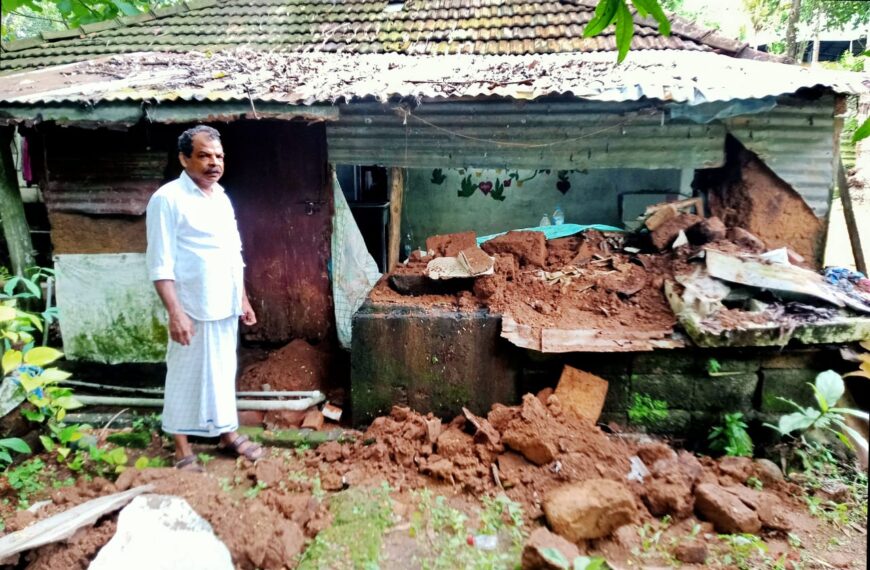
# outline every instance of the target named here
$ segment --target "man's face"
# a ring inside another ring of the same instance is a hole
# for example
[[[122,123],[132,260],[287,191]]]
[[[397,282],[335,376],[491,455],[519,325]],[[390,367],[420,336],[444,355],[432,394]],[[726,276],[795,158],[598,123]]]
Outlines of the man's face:
[[[193,149],[190,158],[179,152],[179,159],[185,170],[191,178],[200,188],[208,189],[220,179],[224,170],[224,153],[220,141],[210,138],[205,133],[200,133],[193,136]]]

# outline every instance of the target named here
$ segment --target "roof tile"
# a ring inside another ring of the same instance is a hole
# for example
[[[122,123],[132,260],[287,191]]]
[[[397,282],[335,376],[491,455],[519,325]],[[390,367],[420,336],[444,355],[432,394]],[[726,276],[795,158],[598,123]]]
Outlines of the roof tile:
[[[80,29],[46,32],[43,36],[1,45],[0,74],[120,52],[203,50],[218,45],[226,46],[259,45],[267,49],[342,50],[346,53],[400,52],[506,54],[606,51],[615,50],[612,28],[595,38],[582,39],[583,27],[592,17],[596,3],[592,0],[413,0],[397,12],[385,11],[387,0],[190,0],[170,7],[157,8],[137,16],[84,26]],[[747,45],[707,30],[680,18],[673,18],[672,37],[660,37],[653,19],[636,17],[635,46],[649,49],[712,50],[740,53]]]

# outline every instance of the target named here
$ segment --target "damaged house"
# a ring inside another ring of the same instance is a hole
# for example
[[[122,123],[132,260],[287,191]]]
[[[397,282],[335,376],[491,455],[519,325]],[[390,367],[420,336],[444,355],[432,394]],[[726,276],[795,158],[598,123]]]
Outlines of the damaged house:
[[[173,141],[183,129],[202,121],[220,129],[227,155],[225,185],[236,208],[246,256],[248,290],[260,321],[242,332],[245,346],[278,347],[297,339],[329,347],[339,339],[351,350],[351,407],[358,422],[399,403],[444,414],[516,400],[519,393],[553,385],[565,363],[598,374],[610,383],[605,413],[623,419],[633,393],[671,399],[676,431],[722,410],[780,411],[775,396],[793,396],[831,359],[830,346],[870,336],[870,319],[861,296],[833,286],[818,275],[835,181],[843,96],[864,90],[852,76],[785,65],[740,43],[675,17],[671,36],[660,36],[653,21],[636,16],[632,51],[617,65],[613,35],[582,38],[595,1],[465,0],[423,1],[203,0],[2,46],[0,121],[26,138],[31,168],[47,211],[64,349],[70,359],[110,363],[162,361],[166,340],[162,310],[145,274],[144,209],[151,192],[180,172]],[[434,258],[472,257],[482,245],[479,272],[434,281],[429,270]],[[344,241],[355,238],[357,225],[384,275],[369,293],[377,277],[369,260],[337,267]],[[544,231],[488,236],[544,225]]]

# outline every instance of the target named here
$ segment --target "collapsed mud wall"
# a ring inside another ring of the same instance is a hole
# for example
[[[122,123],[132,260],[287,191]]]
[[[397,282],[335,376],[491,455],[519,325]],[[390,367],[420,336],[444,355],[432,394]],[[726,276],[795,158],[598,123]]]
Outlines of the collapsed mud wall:
[[[693,185],[695,189],[706,193],[708,206],[711,215],[719,217],[729,227],[735,226],[744,228],[762,239],[769,249],[788,246],[804,257],[812,265],[819,265],[822,250],[824,223],[815,214],[800,194],[778,176],[755,154],[747,149],[736,139],[730,136],[726,140],[726,164],[722,168],[697,171]]]

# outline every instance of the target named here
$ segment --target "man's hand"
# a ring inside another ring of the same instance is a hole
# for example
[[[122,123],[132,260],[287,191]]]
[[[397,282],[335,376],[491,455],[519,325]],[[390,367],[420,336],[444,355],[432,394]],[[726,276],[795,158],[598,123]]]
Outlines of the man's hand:
[[[195,333],[195,329],[192,319],[182,311],[169,314],[169,330],[172,340],[184,346],[188,346]]]
[[[247,296],[248,295],[244,295],[242,301],[242,309],[243,313],[240,318],[243,324],[250,326],[255,325],[257,322],[256,316]]]

